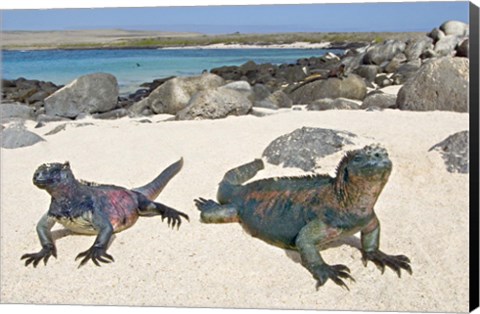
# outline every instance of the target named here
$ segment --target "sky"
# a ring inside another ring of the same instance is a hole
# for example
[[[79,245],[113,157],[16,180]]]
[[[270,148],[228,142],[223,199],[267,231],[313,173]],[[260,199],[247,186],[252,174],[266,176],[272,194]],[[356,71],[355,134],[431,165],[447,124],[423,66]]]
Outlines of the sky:
[[[386,3],[314,4],[282,5],[228,6],[170,7],[126,8],[55,9],[41,10],[2,10],[2,31],[22,30],[26,31],[55,30],[109,29],[142,30],[196,32],[208,34],[249,33],[298,32],[364,32],[368,31],[389,32],[414,31],[425,32],[437,27],[446,20],[458,20],[468,23],[468,2],[420,2]]]

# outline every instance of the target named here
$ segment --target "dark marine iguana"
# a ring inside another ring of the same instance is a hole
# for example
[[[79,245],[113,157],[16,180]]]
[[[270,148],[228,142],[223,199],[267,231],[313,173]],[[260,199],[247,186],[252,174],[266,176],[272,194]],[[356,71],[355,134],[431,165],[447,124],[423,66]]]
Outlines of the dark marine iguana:
[[[383,273],[386,266],[391,267],[400,277],[402,268],[411,274],[410,260],[404,255],[388,255],[379,250],[380,225],[373,208],[391,172],[392,164],[385,149],[378,146],[366,146],[362,149],[347,152],[337,167],[336,178],[325,175],[317,175],[298,177],[285,177],[265,179],[242,185],[264,167],[262,160],[258,159],[227,172],[220,184],[217,196],[219,203],[201,198],[194,201],[201,212],[201,221],[205,223],[215,223],[238,222],[252,235],[274,245],[287,249],[299,250],[302,265],[307,268],[317,281],[317,289],[330,279],[339,285],[348,289],[342,278],[354,280],[350,274],[349,268],[344,265],[329,265],[324,262],[318,250],[323,248],[332,242],[361,232],[362,260],[365,266],[370,259]]]
[[[187,215],[160,203],[153,202],[173,176],[179,172],[183,164],[183,158],[166,169],[149,184],[132,190],[112,185],[104,185],[75,179],[68,162],[62,164],[58,163],[43,164],[34,173],[33,182],[38,188],[46,190],[51,196],[51,203],[48,211],[42,217],[38,223],[36,229],[42,248],[38,253],[25,254],[20,258],[25,260],[25,267],[32,263],[35,268],[43,258],[45,265],[52,254],[56,258],[56,248],[52,238],[51,230],[56,221],[73,232],[82,234],[97,235],[93,246],[86,251],[79,254],[76,259],[82,258],[79,267],[84,265],[90,259],[99,267],[99,262],[108,263],[114,261],[113,257],[105,252],[113,233],[122,231],[132,226],[140,216],[150,217],[158,215],[162,216],[162,221],[166,218],[169,226],[178,228],[181,223],[181,217],[189,219]]]

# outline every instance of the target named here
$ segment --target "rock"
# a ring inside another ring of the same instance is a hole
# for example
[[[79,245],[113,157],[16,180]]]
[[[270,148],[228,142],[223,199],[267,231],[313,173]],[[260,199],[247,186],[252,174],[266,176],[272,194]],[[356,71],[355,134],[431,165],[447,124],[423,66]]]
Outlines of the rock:
[[[149,108],[155,113],[175,114],[185,108],[191,97],[197,92],[207,90],[214,89],[224,84],[224,80],[219,76],[214,74],[206,73],[199,76],[185,77],[176,77],[165,82],[156,89],[146,98],[137,103],[134,104],[130,110],[136,113],[142,112],[144,109]]]
[[[93,118],[98,119],[115,119],[127,116],[129,111],[123,108],[119,108],[121,109],[118,109],[102,113],[92,115]]]
[[[393,81],[393,80],[388,77],[387,75],[383,74],[381,74],[376,77],[374,82],[381,88],[392,85]]]
[[[421,64],[421,62],[419,62],[411,61],[400,66],[391,78],[392,79],[394,84],[396,85],[400,85],[404,84],[407,80],[415,75],[420,68]]]
[[[456,134],[451,135],[441,142],[433,146],[429,151],[436,150],[441,153],[448,171],[454,173],[454,172],[463,173],[469,173],[469,130],[455,133]]]
[[[274,103],[278,108],[291,108],[293,104],[293,102],[287,94],[280,90],[278,90],[269,95],[267,99],[268,99]]]
[[[190,100],[185,108],[176,114],[176,120],[210,119],[215,119],[224,118],[230,115],[245,115],[252,109],[252,103],[244,94],[232,89],[220,87],[216,89],[201,91],[195,94]]]
[[[464,57],[468,58],[469,56],[469,40],[467,37],[466,39],[459,43],[456,48],[456,56],[459,57]]]
[[[223,85],[222,88],[231,89],[237,91],[241,93],[246,97],[250,99],[252,98],[254,93],[249,83],[245,81],[236,81]]]
[[[47,115],[75,118],[81,113],[99,113],[111,110],[116,108],[119,90],[116,78],[113,75],[105,73],[96,73],[79,77],[69,84],[54,93],[45,99],[45,109]]]
[[[469,25],[463,22],[451,20],[452,21],[447,21],[442,24],[439,28],[445,35],[450,36],[448,35],[457,36],[468,36],[469,32]]]
[[[23,127],[19,126],[12,126],[1,131],[1,147],[9,149],[13,149],[17,148],[30,146],[35,144],[41,141],[44,141],[44,139],[36,134],[27,130]]]
[[[36,119],[37,122],[40,123],[56,122],[61,121],[70,121],[70,119],[56,116],[51,116],[44,114],[39,114]]]
[[[262,156],[267,158],[268,162],[275,165],[281,165],[284,167],[294,167],[299,168],[305,171],[313,171],[317,165],[316,160],[342,150],[345,144],[352,144],[351,139],[357,136],[348,132],[327,129],[304,127],[296,130],[288,134],[283,135],[272,141],[264,151]]]
[[[18,103],[4,103],[0,104],[0,121],[4,121],[12,118],[27,119],[34,119],[34,111],[32,107]]]
[[[424,38],[411,42],[408,43],[404,52],[406,56],[408,61],[417,60],[422,54],[426,49],[433,49],[433,39],[429,37],[424,37]]]
[[[435,49],[427,49],[421,54],[420,58],[423,59],[428,59],[437,57],[437,53],[433,50]]]
[[[437,28],[435,28],[426,36],[428,36],[433,39],[434,42],[436,42],[444,37],[445,37],[445,33],[441,30]]]
[[[337,98],[335,99],[325,98],[323,99],[319,99],[315,101],[308,105],[306,109],[310,111],[315,111],[330,110],[334,109],[335,110],[355,110],[360,108],[359,104],[351,100],[344,98]]]
[[[448,35],[437,41],[435,45],[434,50],[436,52],[436,56],[453,56],[455,53],[455,49],[460,40],[460,38],[456,36],[450,35]]]
[[[376,65],[360,65],[359,67],[355,69],[354,73],[366,79],[367,81],[372,82],[374,81],[376,77],[380,72],[380,67]]]
[[[407,61],[405,54],[401,53],[399,54],[397,54],[393,59],[388,62],[385,62],[385,65],[382,67],[384,72],[387,73],[393,73],[397,71],[403,63]]]
[[[49,96],[50,96],[51,93],[48,92],[43,90],[39,90],[29,97],[26,100],[27,103],[32,104],[36,102],[42,101]]]
[[[372,64],[381,65],[384,61],[389,61],[396,55],[404,51],[406,47],[406,43],[396,40],[388,40],[383,43],[375,45],[371,47],[368,50],[364,58],[363,62],[366,64]]]
[[[379,108],[383,109],[388,108],[395,108],[396,106],[396,95],[387,94],[383,93],[376,93],[366,97],[360,107],[362,109],[375,108]]]
[[[300,87],[289,94],[294,104],[308,104],[318,99],[325,98],[331,98],[333,99],[341,97],[351,99],[363,100],[366,94],[366,85],[364,80],[356,74],[351,74],[342,79],[336,78],[322,79],[311,82]]]
[[[65,123],[60,125],[59,125],[54,128],[50,131],[46,133],[45,132],[45,136],[53,135],[62,131],[66,130],[66,128],[67,124]]]
[[[229,80],[237,81],[240,80],[243,75],[238,66],[221,66],[223,67],[215,68],[211,69],[211,73],[219,76],[228,81]]]
[[[399,109],[406,110],[428,111],[431,110],[443,110],[463,112],[468,112],[469,60],[465,58],[442,57],[444,58],[433,59],[423,64],[415,76],[408,80],[399,91],[396,104]]]
[[[253,96],[254,100],[262,100],[270,96],[271,94],[270,90],[264,85],[262,84],[255,84],[252,89],[253,93]]]

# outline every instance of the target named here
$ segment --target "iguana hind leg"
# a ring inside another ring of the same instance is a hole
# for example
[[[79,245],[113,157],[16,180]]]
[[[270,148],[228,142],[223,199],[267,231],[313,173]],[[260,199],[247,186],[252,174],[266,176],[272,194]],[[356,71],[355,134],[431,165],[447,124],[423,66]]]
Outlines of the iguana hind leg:
[[[313,220],[304,227],[303,227],[296,239],[296,246],[301,255],[302,265],[310,271],[310,272],[317,281],[316,289],[325,284],[328,279],[330,279],[338,285],[349,290],[348,287],[342,279],[348,279],[355,281],[351,275],[348,267],[340,264],[336,265],[329,265],[324,262],[318,250],[318,246],[323,246],[335,240],[340,236],[341,232],[337,229],[329,227],[320,220]]]
[[[177,225],[177,230],[181,224],[181,216],[188,221],[189,219],[188,215],[163,204],[151,201],[144,196],[140,194],[138,196],[138,213],[140,216],[149,217],[161,215],[162,221],[167,217],[167,224],[173,228]]]
[[[212,200],[208,200],[201,198],[195,200],[195,204],[201,212],[201,221],[205,223],[222,223],[237,222],[239,221],[237,208],[231,205],[221,205],[216,202]]]

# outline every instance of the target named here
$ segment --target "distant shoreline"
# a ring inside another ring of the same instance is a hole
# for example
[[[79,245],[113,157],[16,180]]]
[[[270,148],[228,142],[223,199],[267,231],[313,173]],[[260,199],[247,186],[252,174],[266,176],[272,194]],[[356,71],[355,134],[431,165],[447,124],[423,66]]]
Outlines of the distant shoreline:
[[[10,51],[51,50],[82,50],[105,49],[345,49],[364,46],[372,42],[379,42],[389,39],[405,40],[411,38],[424,36],[426,34],[417,32],[411,33],[370,32],[362,33],[287,33],[265,34],[237,34],[209,35],[194,33],[178,33],[118,30],[80,30],[78,31],[43,31],[39,32],[27,31],[12,31],[2,32],[2,50]]]

